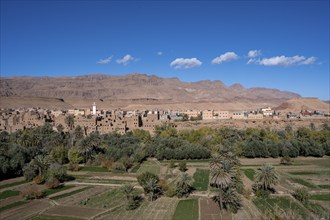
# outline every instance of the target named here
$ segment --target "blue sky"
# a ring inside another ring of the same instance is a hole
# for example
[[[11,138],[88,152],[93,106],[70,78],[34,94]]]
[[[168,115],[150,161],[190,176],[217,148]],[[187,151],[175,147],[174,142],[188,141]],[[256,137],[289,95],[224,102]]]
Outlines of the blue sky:
[[[118,75],[133,73],[155,74],[161,77],[177,77],[182,81],[220,80],[227,84],[240,83],[245,87],[260,87],[275,88],[296,92],[305,97],[317,97],[324,100],[330,100],[329,57],[329,0],[315,1],[278,1],[126,1],[31,1],[1,0],[1,75],[6,77],[23,75],[42,76],[80,75],[95,73]]]

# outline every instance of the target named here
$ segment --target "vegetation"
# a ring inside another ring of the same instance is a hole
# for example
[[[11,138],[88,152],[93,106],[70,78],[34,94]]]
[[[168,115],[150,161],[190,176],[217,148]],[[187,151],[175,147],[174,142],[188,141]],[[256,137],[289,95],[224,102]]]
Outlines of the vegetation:
[[[83,168],[82,166],[80,170],[82,171],[95,172],[108,172],[110,171],[106,168],[100,167],[94,167],[84,166]]]
[[[254,177],[256,173],[254,169],[243,169],[244,174],[252,181],[254,181]]]
[[[43,196],[48,196],[55,193],[62,191],[67,190],[76,186],[71,185],[65,185],[67,186],[61,185],[60,186],[54,189],[47,189],[42,192],[43,194]]]
[[[65,216],[61,216],[45,215],[42,214],[35,216],[30,219],[33,220],[83,220],[80,218]]]
[[[209,170],[201,169],[197,169],[193,176],[193,180],[194,180],[192,187],[193,185],[193,188],[199,191],[206,191],[208,190],[209,180],[210,171]]]
[[[124,195],[125,195],[126,201],[126,210],[131,210],[135,209],[139,207],[141,200],[142,202],[142,197],[139,195],[138,195],[136,190],[135,190],[133,185],[129,184],[126,184],[121,187],[121,190]]]
[[[191,176],[190,176],[186,173],[180,173],[175,182],[176,190],[176,195],[179,197],[188,196],[192,190],[192,180]]]
[[[11,187],[21,185],[29,182],[31,181],[24,180],[22,181],[20,181],[6,184],[2,185],[0,185],[0,189],[8,188]]]
[[[187,200],[180,200],[175,211],[173,218],[173,220],[180,220],[185,219],[194,220],[198,220],[199,218],[198,204],[198,200],[196,199],[189,199]]]
[[[112,208],[119,205],[125,205],[125,197],[122,190],[120,188],[116,188],[105,192],[86,199],[81,201],[80,204],[86,206],[94,208]]]
[[[270,190],[272,186],[277,184],[278,182],[278,175],[273,166],[269,164],[265,164],[260,168],[258,168],[258,169],[255,176],[255,182],[257,186],[257,188],[264,190]]]
[[[162,192],[162,191],[159,185],[159,178],[156,174],[148,172],[144,172],[137,177],[137,180],[144,190],[145,195],[147,195],[150,202],[156,199]]]
[[[237,157],[231,152],[230,148],[224,147],[225,148],[219,147],[219,153],[211,159],[210,163],[211,175],[210,186],[218,189],[218,195],[213,197],[213,199],[218,205],[221,210],[225,209],[230,211],[236,213],[242,205],[241,199],[237,192],[241,183],[239,169],[239,162]]]
[[[310,198],[312,200],[328,201],[330,201],[330,196],[327,192],[327,194],[321,194],[311,195]]]
[[[62,194],[57,196],[51,197],[51,199],[56,200],[70,196],[84,191],[92,187],[89,186],[87,187],[85,187],[77,190]]]
[[[309,182],[303,179],[297,178],[290,178],[290,180],[294,182],[309,188],[317,188],[317,186],[312,183]]]
[[[30,202],[28,201],[19,201],[12,203],[2,207],[0,207],[0,213],[9,209],[10,209],[26,204]]]
[[[14,190],[7,190],[0,193],[0,200],[6,199],[6,198],[19,195],[20,193],[20,191]]]

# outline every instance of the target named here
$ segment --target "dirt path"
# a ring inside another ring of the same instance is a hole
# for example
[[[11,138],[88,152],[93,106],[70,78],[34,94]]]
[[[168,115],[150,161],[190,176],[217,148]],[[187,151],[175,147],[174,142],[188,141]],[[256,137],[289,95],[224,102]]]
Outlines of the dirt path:
[[[233,220],[251,220],[260,219],[261,216],[259,211],[255,206],[251,200],[248,200],[243,197],[242,198],[242,202],[243,206],[241,209],[240,208],[236,214],[233,214]]]

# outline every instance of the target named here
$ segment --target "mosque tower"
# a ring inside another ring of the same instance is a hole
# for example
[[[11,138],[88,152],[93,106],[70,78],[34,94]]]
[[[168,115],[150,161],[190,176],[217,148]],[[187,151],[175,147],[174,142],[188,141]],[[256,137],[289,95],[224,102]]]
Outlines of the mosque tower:
[[[92,115],[96,115],[96,105],[94,101],[92,109]]]

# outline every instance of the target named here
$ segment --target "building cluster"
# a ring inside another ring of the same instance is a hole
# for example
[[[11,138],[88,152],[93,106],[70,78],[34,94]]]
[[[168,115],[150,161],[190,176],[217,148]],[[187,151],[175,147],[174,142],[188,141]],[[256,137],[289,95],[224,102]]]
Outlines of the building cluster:
[[[239,111],[233,112],[229,111],[209,110],[200,111],[196,110],[177,111],[169,110],[137,110],[133,111],[117,110],[98,110],[94,102],[92,109],[77,109],[63,110],[27,109],[22,110],[18,109],[9,109],[0,110],[0,131],[14,132],[20,129],[32,128],[42,125],[46,122],[51,123],[55,129],[62,125],[64,132],[74,128],[67,123],[67,118],[70,114],[73,119],[73,125],[82,127],[86,135],[98,131],[101,133],[117,132],[121,134],[137,129],[143,129],[153,133],[157,125],[160,125],[164,122],[171,122],[187,120],[261,120],[265,118],[269,119],[292,118],[323,116],[329,117],[329,113],[318,111],[302,111],[299,113],[289,113],[285,116],[281,115],[270,108],[263,108],[252,111]]]

